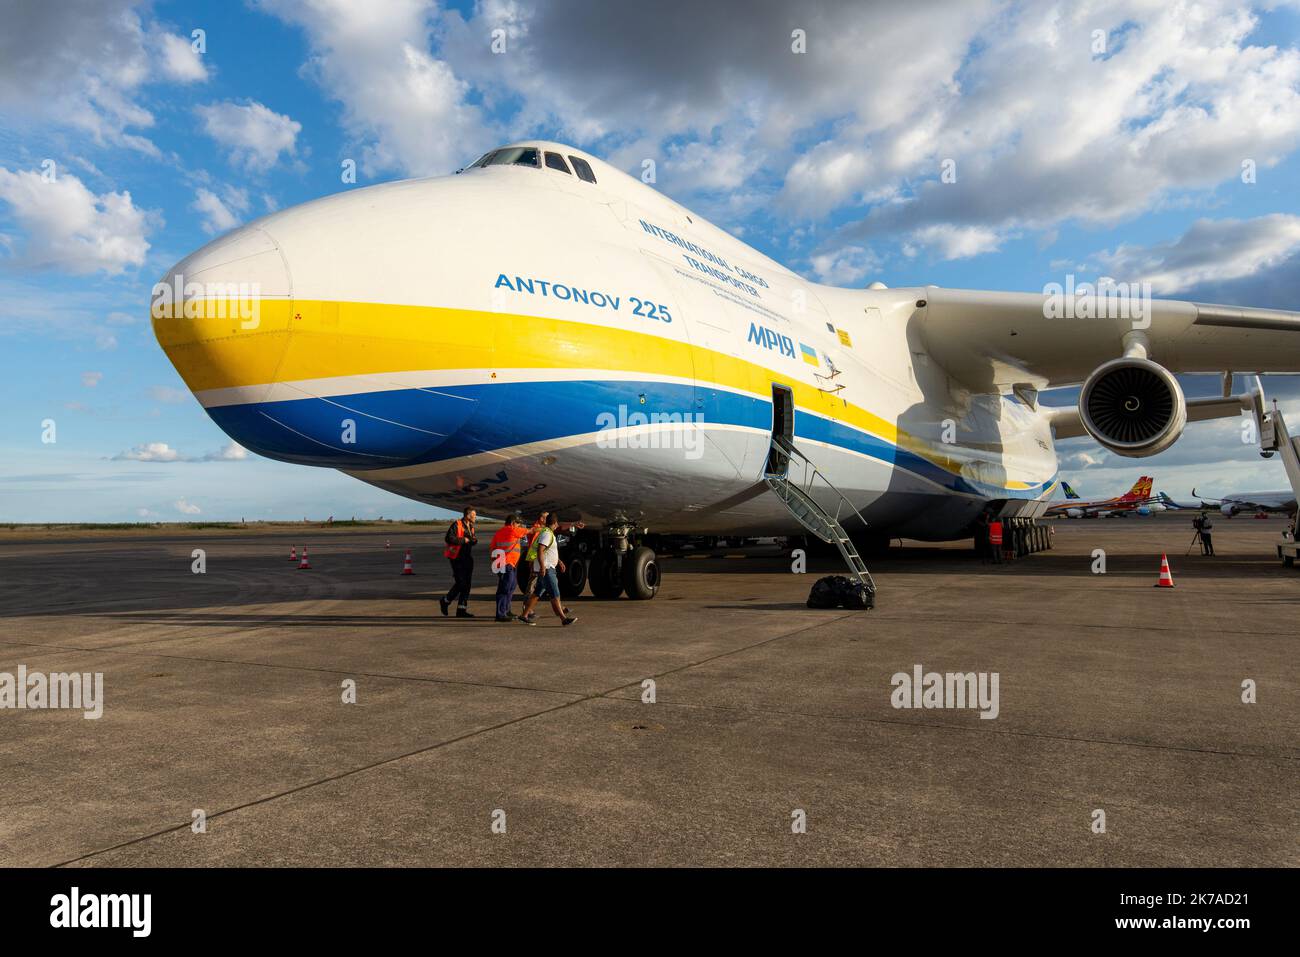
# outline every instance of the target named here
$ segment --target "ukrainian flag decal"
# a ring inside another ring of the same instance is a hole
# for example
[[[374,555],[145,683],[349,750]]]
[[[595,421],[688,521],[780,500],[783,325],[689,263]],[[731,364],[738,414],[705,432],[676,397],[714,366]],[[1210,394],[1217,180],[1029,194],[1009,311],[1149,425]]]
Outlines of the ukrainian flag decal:
[[[800,347],[802,354],[803,360],[807,363],[814,366],[819,366],[820,364],[816,350],[812,347],[804,343],[800,342]]]

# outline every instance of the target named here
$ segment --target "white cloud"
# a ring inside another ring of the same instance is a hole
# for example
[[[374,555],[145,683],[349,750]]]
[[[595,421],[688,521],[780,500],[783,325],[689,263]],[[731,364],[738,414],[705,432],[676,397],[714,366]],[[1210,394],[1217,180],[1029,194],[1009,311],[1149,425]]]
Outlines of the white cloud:
[[[158,42],[161,52],[161,66],[164,73],[168,78],[184,83],[199,82],[208,80],[208,71],[201,56],[193,47],[190,38],[164,33],[158,36]]]
[[[1270,45],[1254,35],[1263,5],[1220,0],[1174,5],[1151,0],[1100,0],[1088,4],[957,2],[812,5],[793,15],[785,4],[751,4],[739,18],[725,5],[678,0],[613,7],[603,0],[524,5],[512,0],[481,0],[467,19],[448,12],[438,20],[442,54],[489,108],[515,109],[514,136],[545,128],[588,143],[635,175],[642,157],[657,159],[664,189],[702,192],[741,186],[779,192],[776,205],[794,217],[817,223],[839,208],[854,207],[854,218],[814,251],[828,254],[884,235],[934,247],[944,258],[962,258],[998,249],[998,238],[1028,231],[1050,238],[1062,223],[1116,224],[1182,195],[1235,181],[1245,157],[1267,170],[1300,145],[1300,49]],[[791,54],[787,39],[795,22],[807,31],[808,52]],[[493,56],[487,39],[497,27],[507,33],[507,52]],[[1091,52],[1095,29],[1109,31],[1106,56]],[[940,177],[949,159],[956,180]]]
[[[249,454],[247,450],[235,442],[231,442],[220,448],[196,457],[184,455],[164,442],[155,442],[136,446],[112,456],[112,461],[128,461],[170,463],[232,462],[247,460]]]
[[[180,454],[166,443],[156,442],[135,446],[112,457],[113,461],[168,462],[174,462],[180,460]]]
[[[924,247],[935,249],[943,260],[951,260],[968,258],[985,253],[997,251],[1002,241],[994,230],[977,226],[957,226],[949,224],[935,224],[918,229],[911,234],[912,240]]]
[[[140,507],[135,510],[138,517],[149,519],[155,519],[160,517],[159,514],[145,507]]]
[[[302,130],[301,124],[286,115],[277,113],[259,102],[253,101],[243,104],[228,101],[198,107],[197,111],[203,123],[206,134],[227,150],[231,163],[253,172],[264,172],[274,167],[282,153],[290,156],[295,152],[297,134]]]
[[[203,458],[204,461],[241,461],[248,458],[248,451],[233,441],[220,449],[206,454]]]
[[[202,229],[209,234],[224,233],[239,225],[242,220],[242,214],[247,211],[249,203],[246,191],[234,188],[227,188],[224,192],[224,199],[205,187],[199,187],[196,191],[196,198],[190,207],[202,216]]]
[[[498,139],[478,108],[465,102],[470,89],[443,59],[436,59],[429,51],[436,13],[434,4],[425,0],[368,0],[364,3],[329,0],[303,5],[285,0],[260,0],[257,6],[305,30],[313,53],[306,69],[331,97],[343,104],[343,125],[360,147],[362,168],[368,172],[396,170],[415,175],[447,173],[467,162]],[[487,48],[488,33],[475,39]]]
[[[201,510],[199,506],[188,502],[184,497],[173,503],[177,511],[186,515],[195,515],[200,514]]]
[[[97,371],[89,371],[81,373],[81,381],[84,388],[93,388],[97,386],[102,379],[104,373]]]
[[[143,264],[150,245],[145,237],[159,216],[134,205],[129,191],[94,194],[73,174],[63,173],[48,181],[41,173],[25,170],[14,172],[0,166],[0,199],[10,204],[15,219],[25,228],[26,237],[16,258],[20,264],[37,268],[55,268],[79,275],[101,270],[113,275]]]
[[[80,131],[99,143],[125,147],[159,157],[158,147],[142,133],[154,125],[154,116],[142,103],[143,87],[158,81],[193,82],[207,77],[202,63],[180,49],[189,45],[141,15],[138,0],[63,0],[59,3],[6,4],[4,29],[0,31],[0,112],[5,115],[7,127],[58,126]]]
[[[1201,190],[1236,180],[1243,159],[1252,158],[1262,170],[1275,164],[1300,144],[1300,50],[1252,42],[1257,16],[1232,0],[1217,0],[1191,5],[1150,3],[1145,0],[1106,0],[1076,7],[1019,5],[968,36],[974,51],[953,74],[932,77],[931,90],[916,101],[910,121],[886,129],[857,118],[842,124],[835,141],[869,150],[877,165],[856,189],[898,184],[907,186],[900,200],[874,208],[836,241],[904,232],[935,224],[973,225],[1005,232],[1018,227],[1046,230],[1068,220],[1108,225],[1139,215],[1182,191]],[[1109,53],[1102,58],[1091,54],[1092,30],[1109,30]],[[939,174],[945,159],[954,160],[955,182],[943,182]],[[846,187],[836,200],[852,199]]]
[[[1274,268],[1300,252],[1300,216],[1279,213],[1243,220],[1197,220],[1181,237],[1171,242],[1146,246],[1121,245],[1113,251],[1104,251],[1093,254],[1108,274],[1121,281],[1149,281],[1157,294],[1167,295],[1207,283],[1219,283],[1243,278]]]
[[[809,260],[814,274],[820,282],[834,285],[847,286],[860,285],[864,279],[880,269],[880,260],[868,249],[860,246],[849,246],[834,251],[815,254]]]

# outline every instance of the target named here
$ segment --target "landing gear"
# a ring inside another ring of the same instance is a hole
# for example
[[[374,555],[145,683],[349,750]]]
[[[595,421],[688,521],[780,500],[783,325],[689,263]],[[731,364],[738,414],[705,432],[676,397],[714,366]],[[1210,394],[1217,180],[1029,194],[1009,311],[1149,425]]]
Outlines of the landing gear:
[[[563,558],[565,569],[558,577],[561,595],[565,598],[575,598],[581,595],[586,586],[588,578],[588,561],[586,557],[575,553]]]
[[[590,548],[587,576],[594,597],[601,600],[614,600],[625,594],[632,600],[648,600],[655,597],[661,584],[661,574],[654,549],[644,544],[633,544],[630,527],[606,528],[599,536],[585,540],[582,545]]]
[[[629,598],[637,600],[646,600],[654,598],[658,592],[660,581],[659,569],[654,551],[646,546],[638,546],[624,556],[622,572],[622,585]]]
[[[618,554],[608,549],[602,549],[593,559],[590,578],[592,594],[596,599],[607,600],[617,599],[622,592],[623,586],[619,565]]]

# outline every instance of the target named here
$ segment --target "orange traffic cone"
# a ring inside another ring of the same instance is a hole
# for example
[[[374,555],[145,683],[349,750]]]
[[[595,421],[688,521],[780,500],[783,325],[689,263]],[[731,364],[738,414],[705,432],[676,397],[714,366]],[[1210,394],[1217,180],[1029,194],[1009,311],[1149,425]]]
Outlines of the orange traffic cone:
[[[299,570],[310,570],[312,566],[309,563],[306,546],[304,546],[299,567],[298,565]]]
[[[290,558],[291,562],[297,562],[296,546],[291,546],[291,553]]]
[[[414,575],[413,571],[411,553],[408,548],[405,553],[404,565],[401,574],[404,575]]]
[[[1155,587],[1170,588],[1175,587],[1171,574],[1166,554],[1162,554],[1160,577]]]

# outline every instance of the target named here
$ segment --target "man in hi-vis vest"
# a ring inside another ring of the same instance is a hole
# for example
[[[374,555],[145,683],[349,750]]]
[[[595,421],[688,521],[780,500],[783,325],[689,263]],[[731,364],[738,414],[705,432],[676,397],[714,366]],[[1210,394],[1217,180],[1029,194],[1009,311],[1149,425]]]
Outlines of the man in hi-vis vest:
[[[444,554],[450,561],[454,585],[444,598],[440,599],[440,606],[443,616],[447,616],[452,601],[457,601],[457,618],[474,618],[467,608],[471,587],[473,568],[472,548],[477,542],[475,531],[476,511],[468,507],[463,510],[462,518],[452,523],[446,533]]]

